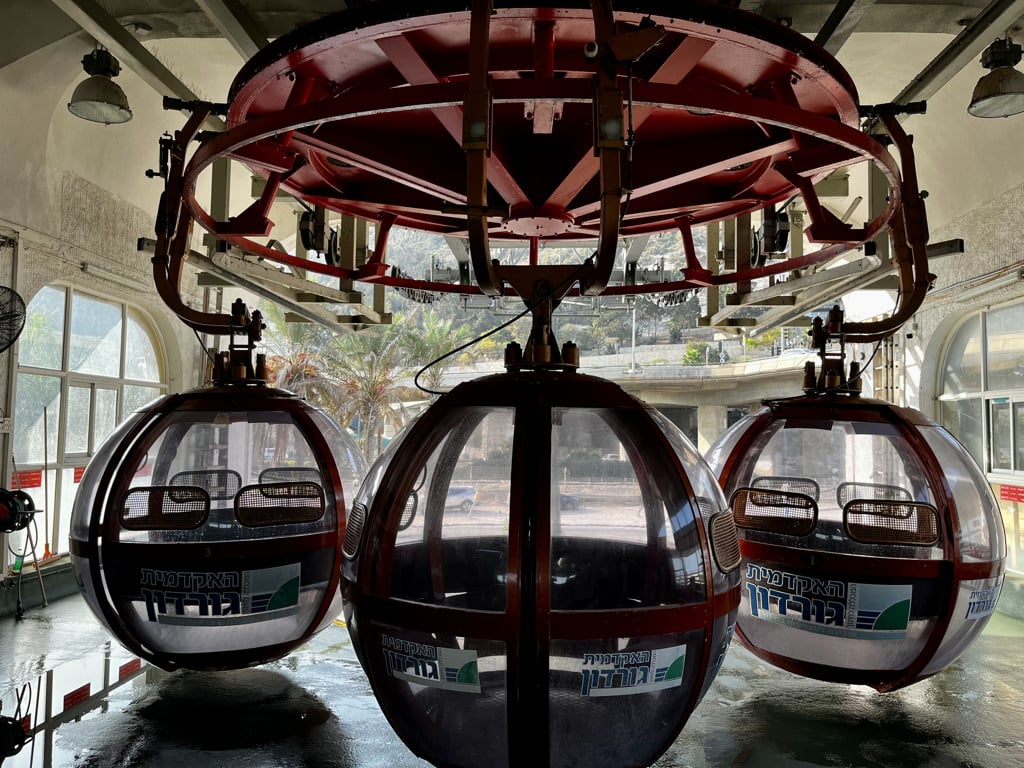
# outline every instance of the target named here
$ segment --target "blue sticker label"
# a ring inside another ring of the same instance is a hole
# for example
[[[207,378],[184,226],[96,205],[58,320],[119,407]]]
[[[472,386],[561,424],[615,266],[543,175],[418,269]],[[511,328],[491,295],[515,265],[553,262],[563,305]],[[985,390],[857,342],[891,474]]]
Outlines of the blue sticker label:
[[[225,626],[261,622],[297,614],[300,590],[301,564],[294,563],[289,565],[237,572],[182,572],[143,568],[141,572],[141,597],[145,604],[148,620],[156,623],[189,626]]]
[[[627,652],[587,654],[583,656],[581,696],[596,697],[639,694],[681,686],[685,665],[686,645],[678,645],[667,648]]]
[[[909,625],[913,586],[908,584],[867,584],[799,575],[748,562],[746,574],[746,594],[751,617],[783,624],[802,630],[834,636],[878,640],[904,639]]]
[[[447,690],[469,693],[481,693],[476,651],[423,644],[385,635],[381,638],[387,673],[397,679],[415,684]]]

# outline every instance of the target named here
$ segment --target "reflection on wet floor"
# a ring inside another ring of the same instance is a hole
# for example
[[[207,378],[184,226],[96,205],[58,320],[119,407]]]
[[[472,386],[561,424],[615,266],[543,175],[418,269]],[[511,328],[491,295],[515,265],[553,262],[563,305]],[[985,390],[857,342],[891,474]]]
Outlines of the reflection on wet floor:
[[[168,674],[141,663],[108,639],[80,599],[69,598],[27,613],[24,621],[0,620],[0,715],[29,729],[21,751],[2,760],[4,768],[216,766],[233,767],[409,768],[428,765],[412,755],[392,732],[372,696],[344,629],[334,625],[288,657],[263,667],[233,672]],[[1005,768],[1024,765],[1024,708],[1019,695],[1024,679],[1018,660],[1024,624],[997,613],[980,639],[946,672],[896,693],[877,694],[872,689],[810,681],[767,666],[734,643],[713,687],[669,752],[656,764],[662,768],[797,768],[808,766],[855,768]]]

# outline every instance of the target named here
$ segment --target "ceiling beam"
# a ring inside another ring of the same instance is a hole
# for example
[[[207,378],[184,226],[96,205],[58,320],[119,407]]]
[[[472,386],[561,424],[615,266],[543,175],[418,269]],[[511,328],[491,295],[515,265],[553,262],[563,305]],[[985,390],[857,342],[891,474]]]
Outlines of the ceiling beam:
[[[832,55],[836,55],[860,23],[867,11],[875,4],[875,0],[839,0],[813,41],[823,47]]]
[[[623,259],[626,264],[636,264],[639,260],[650,239],[650,235],[642,235],[627,240],[627,249]]]
[[[200,9],[211,19],[226,40],[231,44],[244,60],[248,60],[269,43],[259,24],[237,0],[194,0]]]
[[[766,0],[739,0],[737,7],[741,10],[752,13],[761,14],[766,3]]]
[[[201,98],[187,86],[150,52],[113,16],[109,14],[97,0],[51,0],[53,4],[65,13],[100,44],[109,51],[159,94],[187,101],[197,101]],[[221,119],[212,116],[206,120],[206,128],[223,131],[227,127]]]

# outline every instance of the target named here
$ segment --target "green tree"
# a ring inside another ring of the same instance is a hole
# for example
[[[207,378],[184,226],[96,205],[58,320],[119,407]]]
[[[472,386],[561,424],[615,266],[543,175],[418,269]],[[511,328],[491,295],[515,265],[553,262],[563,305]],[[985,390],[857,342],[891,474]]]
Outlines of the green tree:
[[[405,351],[404,328],[401,324],[379,327],[367,332],[345,334],[336,337],[330,348],[328,367],[339,387],[341,396],[336,414],[339,421],[347,425],[357,420],[359,425],[358,438],[365,457],[372,462],[381,451],[383,433],[386,427],[400,429],[406,420],[401,404],[421,397],[415,390],[401,384],[400,380],[412,374],[412,366]]]
[[[748,348],[765,351],[770,351],[776,348],[780,341],[781,337],[781,329],[775,328],[762,333],[755,337],[747,339],[746,344]]]
[[[327,351],[332,342],[333,334],[327,329],[315,323],[290,323],[285,321],[283,312],[278,305],[266,302],[260,306],[267,327],[264,332],[264,342],[267,352],[268,378],[275,386],[294,392],[308,401],[329,411],[336,411],[338,403],[339,388],[330,371]]]
[[[444,318],[440,313],[432,309],[420,309],[402,319],[402,327],[408,330],[400,335],[402,350],[408,359],[410,365],[422,366],[437,360],[435,364],[426,370],[419,379],[429,390],[440,391],[445,372],[451,367],[459,362],[459,356],[454,355],[438,360],[447,353],[461,346],[471,338],[471,329],[465,325],[453,325],[451,319]],[[469,348],[467,352],[472,356],[473,349]]]
[[[717,344],[711,344],[701,341],[692,341],[687,344],[681,360],[681,365],[694,366],[721,363],[726,361],[726,355],[722,352]]]

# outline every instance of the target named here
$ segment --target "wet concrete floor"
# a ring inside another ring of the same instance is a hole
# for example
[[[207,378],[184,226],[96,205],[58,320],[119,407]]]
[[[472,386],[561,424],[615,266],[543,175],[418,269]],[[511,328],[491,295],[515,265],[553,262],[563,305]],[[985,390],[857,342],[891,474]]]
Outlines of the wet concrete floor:
[[[141,664],[107,637],[80,598],[71,597],[29,611],[21,621],[0,620],[0,714],[23,722],[34,734],[15,755],[0,760],[4,768],[108,767],[269,768],[411,768],[429,765],[413,756],[392,732],[376,704],[344,628],[334,625],[286,658],[260,668],[224,673],[165,673]],[[661,768],[803,768],[810,765],[843,768],[1012,768],[1024,766],[1024,668],[1024,624],[997,613],[979,640],[945,672],[901,691],[881,695],[870,689],[807,680],[767,666],[734,642],[714,685],[669,751],[655,764]]]

